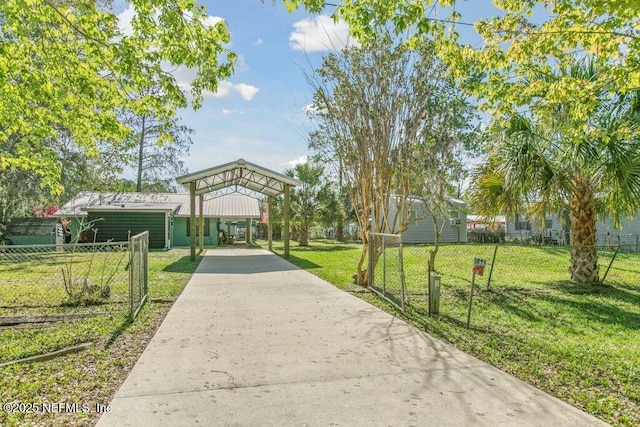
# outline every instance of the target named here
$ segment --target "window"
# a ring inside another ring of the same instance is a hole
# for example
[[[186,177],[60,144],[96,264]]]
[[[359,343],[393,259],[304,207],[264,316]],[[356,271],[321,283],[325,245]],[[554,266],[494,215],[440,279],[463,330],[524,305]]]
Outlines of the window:
[[[516,230],[520,230],[529,231],[531,230],[531,226],[529,222],[525,220],[524,221],[520,221],[516,223]]]
[[[518,231],[530,231],[531,229],[531,225],[527,219],[525,218],[527,217],[521,217],[517,214],[516,213],[515,220],[515,230]]]
[[[204,218],[204,236],[206,237],[210,236],[210,218]],[[187,217],[186,226],[187,229],[186,232],[187,237],[190,237],[191,228],[190,225],[190,217]],[[199,222],[197,217],[196,220],[196,236],[199,236]]]
[[[545,221],[545,225],[546,229],[552,229],[553,227],[553,220],[548,219],[546,220]]]

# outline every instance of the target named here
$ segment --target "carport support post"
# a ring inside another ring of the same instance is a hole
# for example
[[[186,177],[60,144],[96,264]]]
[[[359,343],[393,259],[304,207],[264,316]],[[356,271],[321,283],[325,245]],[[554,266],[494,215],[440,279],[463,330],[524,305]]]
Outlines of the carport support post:
[[[283,232],[284,244],[284,258],[288,260],[289,254],[289,230],[290,208],[290,186],[285,184],[284,189],[284,228]]]
[[[273,250],[272,237],[273,239],[272,220],[272,208],[273,198],[270,196],[268,196],[268,215],[267,219],[268,225],[268,250],[272,252]]]
[[[200,196],[199,194],[199,249],[201,254],[204,250],[204,225],[203,206],[204,202],[203,197],[205,196],[201,194]]]
[[[196,217],[195,213],[196,209],[195,202],[195,197],[196,181],[189,182],[190,188],[190,260],[195,262],[196,258],[196,243],[195,239],[196,231]]]
[[[251,242],[251,237],[250,239],[251,233],[251,218],[245,218],[245,240],[247,244],[250,244]]]

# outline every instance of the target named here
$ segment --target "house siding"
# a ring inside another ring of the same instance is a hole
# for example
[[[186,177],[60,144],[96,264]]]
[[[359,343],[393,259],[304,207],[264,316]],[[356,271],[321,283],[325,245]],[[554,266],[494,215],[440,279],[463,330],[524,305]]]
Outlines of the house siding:
[[[71,234],[71,242],[76,243],[80,236],[80,230],[84,223],[85,227],[87,223],[86,217],[70,217],[69,220],[69,227]]]
[[[96,221],[93,227],[97,229],[96,242],[104,242],[112,239],[115,241],[127,241],[129,237],[140,233],[144,231],[149,231],[149,248],[163,248],[166,246],[165,239],[165,220],[166,214],[161,212],[102,212],[97,211],[88,213],[87,222]]]
[[[78,237],[83,224],[97,218],[106,218],[94,225],[99,229],[98,242],[110,239],[126,240],[129,230],[132,234],[145,230],[149,230],[152,247],[162,248],[177,246],[190,246],[190,239],[187,232],[187,219],[190,213],[190,194],[158,193],[112,193],[80,192],[56,213],[56,217],[69,219],[73,239]],[[209,220],[209,233],[205,233],[204,244],[210,247],[219,245],[218,232],[221,217],[230,222],[239,219],[251,218],[255,219],[260,217],[260,210],[258,202],[255,198],[243,195],[227,195],[222,197],[204,201],[203,209],[204,217]],[[196,197],[196,214],[201,211]],[[231,226],[231,232],[235,233],[235,226]]]
[[[529,221],[530,225],[530,229],[518,229],[517,225],[518,223],[515,216],[511,216],[507,217],[505,225],[505,233],[508,238],[514,238],[522,240],[527,240],[533,236],[541,235],[542,236],[553,239],[555,242],[562,243],[564,237],[561,218],[557,215],[549,215],[545,217],[547,222],[550,222],[551,227],[547,227],[547,223],[542,229],[539,221],[528,219],[524,216],[519,216],[518,221]]]
[[[173,221],[174,222],[172,236],[172,247],[186,246],[190,246],[190,236],[187,236],[187,217],[175,217]],[[218,235],[217,228],[218,218],[210,218],[209,225],[209,237],[205,231],[204,244],[206,246],[218,246]],[[197,237],[196,242],[197,246],[199,241]]]
[[[402,239],[403,243],[435,243],[435,226],[432,217],[427,217],[415,221],[409,224],[402,234]],[[467,238],[466,221],[454,226],[450,224],[449,218],[438,217],[438,226],[441,227],[440,243],[467,243]]]
[[[625,245],[635,245],[640,243],[640,214],[632,218],[621,218],[620,228],[616,228],[611,218],[598,219],[596,226],[596,231],[597,245],[601,246],[622,244]],[[561,244],[568,244],[568,242],[564,242],[564,235],[561,220],[558,215],[551,215],[546,218],[552,220],[552,227],[541,231],[539,225],[532,221],[531,224],[531,230],[516,230],[516,223],[514,217],[508,217],[506,225],[506,236],[514,238],[527,239],[535,235],[540,234],[552,238]]]
[[[631,218],[621,218],[619,229],[614,226],[614,222],[611,218],[599,219],[596,228],[596,233],[598,245],[616,245],[619,243],[625,245],[637,245],[640,239],[640,213]]]
[[[412,202],[416,218],[408,224],[406,229],[402,233],[402,242],[409,244],[431,244],[435,242],[435,227],[434,222],[431,216],[426,216],[421,208],[422,202]],[[438,215],[438,224],[442,229],[440,236],[440,243],[467,243],[466,216],[464,212],[464,205],[451,202],[451,209],[457,211],[452,214],[452,218],[444,218]],[[389,217],[393,219],[397,210],[392,204],[389,211]],[[457,219],[459,223],[451,226],[450,219]]]

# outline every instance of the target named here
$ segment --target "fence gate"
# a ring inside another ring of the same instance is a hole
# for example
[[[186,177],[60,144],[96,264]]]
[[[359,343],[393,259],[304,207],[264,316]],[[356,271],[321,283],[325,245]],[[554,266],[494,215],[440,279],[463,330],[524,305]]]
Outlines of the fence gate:
[[[405,278],[403,264],[403,254],[402,239],[400,234],[369,233],[369,249],[368,288],[386,300],[400,310],[404,312],[406,295]]]
[[[145,231],[137,235],[130,237],[130,256],[128,265],[130,280],[130,290],[129,294],[130,298],[130,316],[133,321],[146,301],[148,290],[148,254],[149,232]]]

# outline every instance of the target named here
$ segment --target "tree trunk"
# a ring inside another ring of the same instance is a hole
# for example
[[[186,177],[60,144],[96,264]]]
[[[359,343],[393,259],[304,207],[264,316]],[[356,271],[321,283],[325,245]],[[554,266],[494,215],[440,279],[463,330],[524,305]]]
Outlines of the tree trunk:
[[[432,213],[431,216],[434,226],[434,233],[435,237],[434,242],[434,249],[429,250],[428,271],[431,272],[435,272],[436,270],[435,261],[436,263],[436,257],[438,253],[440,241],[442,230],[446,223],[446,220],[443,220],[442,226],[438,226],[438,219],[436,215]]]
[[[369,267],[370,265],[375,270],[378,260],[382,253],[382,247],[380,237],[375,238],[373,245],[374,249],[372,253],[369,250],[369,239],[367,235],[363,240],[363,249],[358,263],[356,276],[354,276],[355,284],[365,287],[368,287],[369,275],[370,274]],[[369,257],[372,257],[371,262],[369,262]]]
[[[299,246],[308,246],[309,232],[309,223],[305,220],[303,220],[300,225],[298,229],[299,236],[298,237],[298,242]]]
[[[368,287],[369,272],[368,269],[369,261],[368,263],[369,249],[369,237],[367,233],[364,233],[362,237],[363,243],[362,251],[358,262],[357,267],[356,275],[354,276],[355,284],[365,287]]]
[[[344,242],[344,233],[343,231],[344,223],[341,217],[340,217],[337,222],[336,231],[336,235],[335,233],[336,240],[340,242]]]
[[[338,203],[338,217],[335,238],[340,242],[344,242],[344,230],[343,201],[343,166],[342,161],[343,160],[339,159],[339,180]]]
[[[367,263],[367,257],[368,249],[363,248],[357,267],[356,275],[354,277],[355,284],[365,287],[368,287],[368,268],[366,267]]]
[[[571,247],[571,264],[569,268],[569,272],[571,276],[571,280],[581,283],[594,283],[599,282],[599,274],[598,257],[596,243],[596,229],[597,213],[594,204],[593,194],[590,186],[588,182],[580,181],[575,186],[575,190],[571,196],[571,211],[570,216],[572,236]]]
[[[138,156],[137,175],[136,192],[141,192],[142,186],[142,179],[143,163],[144,153],[145,131],[146,133],[145,124],[145,116],[142,116],[142,122],[140,132],[139,149]]]

